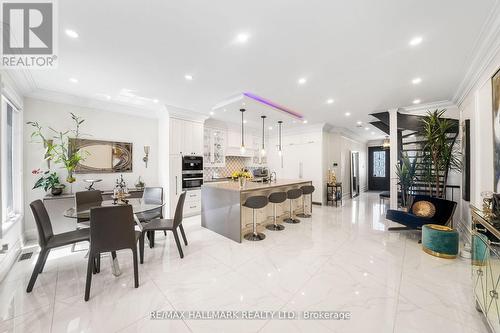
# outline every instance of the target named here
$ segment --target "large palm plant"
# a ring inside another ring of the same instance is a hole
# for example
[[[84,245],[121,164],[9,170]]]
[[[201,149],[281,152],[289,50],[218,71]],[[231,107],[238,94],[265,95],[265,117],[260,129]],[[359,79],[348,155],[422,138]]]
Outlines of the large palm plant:
[[[417,179],[417,157],[409,157],[407,153],[405,153],[399,162],[396,166],[396,173],[398,177],[401,190],[402,198],[402,207],[406,207],[409,205],[412,189]]]
[[[457,129],[458,124],[450,120],[443,117],[446,109],[442,110],[429,111],[422,121],[422,135],[425,142],[423,147],[424,161],[427,161],[427,176],[430,188],[434,187],[436,192],[436,197],[443,197],[446,192],[446,187],[449,170],[456,170],[460,172],[461,168],[461,162],[460,153],[455,145]],[[432,194],[432,189],[429,190]]]

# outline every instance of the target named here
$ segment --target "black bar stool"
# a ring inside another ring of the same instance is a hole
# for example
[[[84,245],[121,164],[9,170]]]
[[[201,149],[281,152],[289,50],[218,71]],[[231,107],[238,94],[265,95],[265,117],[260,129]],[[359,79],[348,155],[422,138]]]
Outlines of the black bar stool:
[[[253,232],[245,235],[244,236],[245,239],[251,241],[259,241],[265,239],[265,234],[257,232],[257,226],[255,213],[255,209],[259,209],[263,208],[268,205],[268,200],[267,196],[252,196],[247,198],[243,206],[252,209],[253,217]]]
[[[306,213],[305,204],[306,195],[309,195],[310,197],[310,206],[311,212],[312,214],[312,193],[313,193],[315,189],[314,186],[310,185],[304,185],[306,186],[302,186],[301,189],[303,193],[303,213],[301,213],[297,214],[298,217],[305,218],[311,218],[311,214],[310,214]]]
[[[284,222],[289,223],[294,223],[292,224],[300,223],[300,220],[296,218],[292,208],[292,200],[294,200],[302,196],[302,191],[299,187],[299,189],[292,189],[287,191],[287,199],[289,199],[290,205],[290,217],[285,219]]]
[[[284,225],[278,224],[277,225],[276,205],[283,202],[287,199],[287,193],[285,192],[276,192],[269,195],[268,199],[270,203],[273,203],[273,218],[274,224],[270,224],[266,226],[266,229],[274,231],[280,231],[285,229]]]

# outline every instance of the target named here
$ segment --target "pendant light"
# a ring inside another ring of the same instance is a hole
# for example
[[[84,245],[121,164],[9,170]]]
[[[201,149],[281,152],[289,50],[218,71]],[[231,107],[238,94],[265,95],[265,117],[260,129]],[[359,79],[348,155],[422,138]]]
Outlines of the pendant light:
[[[262,141],[261,156],[265,156],[266,153],[265,148],[265,121],[266,117],[264,114],[262,117],[261,115],[262,121]]]
[[[278,121],[278,141],[279,139],[278,148],[278,152],[279,156],[282,156],[282,125],[283,121]]]
[[[386,136],[383,142],[383,149],[389,149],[390,147],[390,143],[389,136]]]
[[[241,145],[240,150],[243,155],[245,152],[244,132],[244,113],[246,110],[242,108],[241,110],[240,108],[241,116]]]

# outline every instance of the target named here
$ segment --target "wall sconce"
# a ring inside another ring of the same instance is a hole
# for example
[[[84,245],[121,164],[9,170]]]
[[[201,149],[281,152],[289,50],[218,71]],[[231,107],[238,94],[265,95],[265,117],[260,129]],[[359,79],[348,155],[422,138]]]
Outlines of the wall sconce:
[[[144,146],[144,150],[145,156],[143,157],[143,161],[145,164],[146,169],[148,166],[149,154],[150,150],[150,146]]]

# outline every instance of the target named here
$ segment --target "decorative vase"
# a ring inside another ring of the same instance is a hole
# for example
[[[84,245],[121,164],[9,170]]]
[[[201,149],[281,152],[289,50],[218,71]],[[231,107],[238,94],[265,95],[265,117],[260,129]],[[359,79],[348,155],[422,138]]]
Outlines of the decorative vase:
[[[73,171],[68,170],[68,174],[66,180],[67,182],[71,184],[75,182],[76,180],[76,179],[73,175]]]
[[[238,180],[239,180],[239,184],[240,188],[244,188],[246,184],[246,177],[239,177]]]

